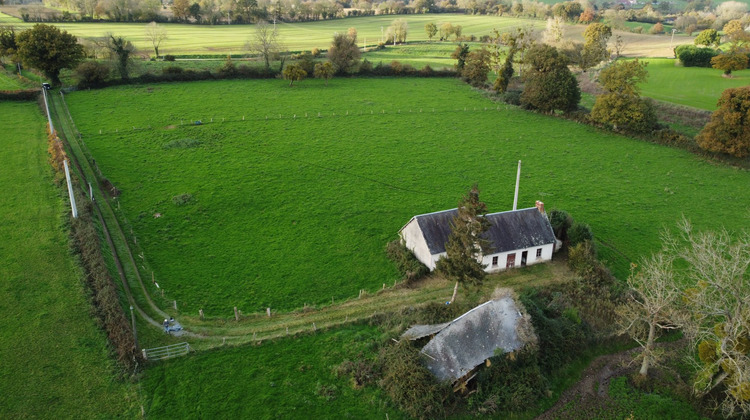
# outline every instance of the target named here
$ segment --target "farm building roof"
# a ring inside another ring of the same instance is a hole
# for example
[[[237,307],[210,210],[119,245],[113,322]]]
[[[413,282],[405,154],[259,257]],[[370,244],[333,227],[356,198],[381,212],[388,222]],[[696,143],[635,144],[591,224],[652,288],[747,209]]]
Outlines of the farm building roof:
[[[555,242],[555,237],[548,219],[536,207],[488,214],[484,216],[490,221],[490,227],[483,236],[490,241],[492,248],[491,253],[498,253],[548,244]],[[415,216],[431,254],[436,255],[446,251],[446,246],[451,230],[451,222],[458,213],[457,208],[443,211]]]
[[[519,328],[526,328],[530,323],[521,321],[525,319],[521,314],[514,300],[509,295],[498,299],[489,301],[472,309],[449,323],[432,326],[415,326],[402,335],[402,338],[415,338],[433,326],[432,333],[438,332],[421,351],[428,356],[426,360],[427,368],[441,381],[449,380],[454,381],[459,379],[490,357],[494,356],[496,349],[501,349],[505,352],[515,351],[523,347],[531,333],[519,333]]]

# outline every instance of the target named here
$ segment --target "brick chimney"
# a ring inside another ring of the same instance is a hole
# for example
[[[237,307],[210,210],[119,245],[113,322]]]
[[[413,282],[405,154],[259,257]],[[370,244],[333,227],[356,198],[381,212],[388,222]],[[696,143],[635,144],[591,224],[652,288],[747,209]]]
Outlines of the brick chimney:
[[[544,207],[544,203],[538,200],[535,203],[535,205],[539,212],[544,215],[545,213]]]

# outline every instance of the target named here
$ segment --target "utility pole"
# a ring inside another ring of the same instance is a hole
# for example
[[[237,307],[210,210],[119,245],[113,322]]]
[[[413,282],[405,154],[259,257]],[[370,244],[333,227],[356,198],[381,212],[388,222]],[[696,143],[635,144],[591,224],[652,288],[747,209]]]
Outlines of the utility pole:
[[[131,304],[130,308],[132,325],[133,329],[136,351],[139,347],[137,334],[136,323],[134,313],[134,308]]]

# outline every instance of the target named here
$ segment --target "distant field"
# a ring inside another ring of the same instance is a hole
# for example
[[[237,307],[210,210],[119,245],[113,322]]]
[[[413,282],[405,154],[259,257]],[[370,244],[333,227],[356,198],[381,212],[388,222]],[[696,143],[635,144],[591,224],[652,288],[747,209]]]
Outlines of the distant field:
[[[715,110],[717,102],[722,92],[729,88],[747,86],[750,82],[750,70],[732,72],[733,78],[722,78],[722,71],[709,68],[687,67],[675,66],[675,59],[648,59],[649,64],[647,68],[649,75],[647,83],[641,86],[643,95],[659,100],[709,110]]]
[[[384,49],[365,53],[362,57],[370,61],[375,65],[379,63],[388,64],[394,61],[398,61],[402,63],[407,63],[417,68],[422,68],[427,65],[434,69],[447,68],[452,68],[456,65],[456,60],[450,57],[456,47],[455,43],[446,42],[442,43],[409,44],[405,45],[388,46]],[[479,48],[482,46],[477,43],[471,43],[471,48]]]
[[[314,48],[327,49],[334,34],[346,32],[352,26],[358,30],[358,42],[360,46],[375,46],[381,40],[381,28],[387,28],[393,20],[399,18],[407,20],[409,27],[408,41],[427,41],[424,24],[432,22],[438,25],[444,22],[450,22],[455,25],[462,25],[464,35],[480,35],[490,34],[494,27],[501,31],[514,27],[528,25],[543,29],[545,25],[544,21],[492,16],[475,16],[459,14],[428,14],[426,15],[411,15],[360,17],[313,22],[277,24],[280,37],[287,49],[293,51],[310,50]],[[215,25],[164,24],[170,37],[160,47],[160,54],[241,54],[247,52],[245,45],[254,32],[254,25]],[[55,25],[79,37],[88,38],[102,37],[107,33],[123,36],[133,42],[146,55],[153,55],[153,49],[145,36],[145,23],[60,23]],[[16,21],[16,26],[24,28],[32,25]]]
[[[118,88],[69,94],[70,109],[102,172],[123,192],[119,201],[160,284],[190,314],[203,307],[208,316],[230,316],[233,305],[247,311],[260,311],[269,306],[280,310],[356,296],[360,289],[378,289],[398,276],[382,250],[412,215],[454,207],[469,186],[477,180],[491,212],[506,210],[511,206],[517,159],[525,161],[519,205],[532,206],[535,199],[571,212],[577,219],[591,224],[599,239],[618,250],[601,249],[621,277],[627,274],[629,261],[658,248],[658,234],[684,214],[700,228],[743,228],[749,223],[750,173],[708,163],[688,153],[602,132],[580,124],[525,112],[493,103],[459,81],[431,79],[333,79],[327,88],[318,80],[307,80],[292,88],[280,80],[203,82]],[[154,128],[132,132],[132,126]],[[190,125],[195,119],[207,123],[201,126]]]
[[[30,418],[111,418],[122,416],[134,417],[138,401],[134,388],[115,379],[115,367],[109,357],[106,339],[90,317],[90,307],[80,279],[81,274],[73,261],[61,217],[66,211],[58,191],[52,184],[51,170],[47,162],[45,125],[36,103],[18,103],[0,102],[0,126],[4,127],[2,136],[3,164],[0,168],[0,183],[3,189],[3,198],[0,202],[0,308],[0,418],[11,419]]]

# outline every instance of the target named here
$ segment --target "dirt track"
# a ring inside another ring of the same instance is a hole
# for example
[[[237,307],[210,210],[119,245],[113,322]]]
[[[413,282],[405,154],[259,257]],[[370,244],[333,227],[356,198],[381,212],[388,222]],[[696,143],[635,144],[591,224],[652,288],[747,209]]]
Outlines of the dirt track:
[[[642,349],[637,348],[613,354],[601,356],[592,361],[582,374],[581,380],[562,393],[561,397],[554,406],[535,419],[538,420],[549,420],[561,418],[568,418],[564,410],[567,405],[573,402],[577,405],[596,407],[605,410],[613,404],[608,395],[610,381],[616,377],[631,373],[640,367],[638,363],[631,363],[635,355]],[[675,342],[656,344],[666,348],[674,348],[685,343],[683,339]]]

